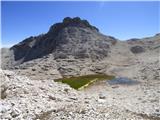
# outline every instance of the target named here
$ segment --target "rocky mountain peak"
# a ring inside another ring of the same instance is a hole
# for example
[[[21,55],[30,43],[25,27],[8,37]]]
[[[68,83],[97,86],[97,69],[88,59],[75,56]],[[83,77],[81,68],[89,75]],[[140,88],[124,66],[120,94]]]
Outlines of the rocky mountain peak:
[[[48,33],[54,33],[54,34],[59,32],[61,30],[66,27],[72,26],[76,27],[89,28],[90,29],[98,32],[99,31],[98,28],[97,28],[94,26],[90,25],[90,24],[87,20],[83,20],[79,17],[69,18],[71,17],[67,17],[63,19],[63,22],[59,23],[57,23],[51,26]]]
[[[49,30],[46,34],[42,34],[38,36],[30,37],[17,44],[12,47],[10,48],[12,49],[14,53],[14,57],[15,61],[19,61],[21,63],[45,56],[51,53],[52,53],[55,59],[63,58],[64,59],[70,57],[68,56],[72,56],[77,59],[85,58],[98,59],[103,59],[103,58],[108,56],[108,53],[111,45],[117,41],[115,38],[101,34],[98,29],[94,26],[90,25],[90,23],[86,20],[82,20],[81,18],[77,17],[73,18],[67,17],[63,19],[63,22],[57,23],[51,26]]]

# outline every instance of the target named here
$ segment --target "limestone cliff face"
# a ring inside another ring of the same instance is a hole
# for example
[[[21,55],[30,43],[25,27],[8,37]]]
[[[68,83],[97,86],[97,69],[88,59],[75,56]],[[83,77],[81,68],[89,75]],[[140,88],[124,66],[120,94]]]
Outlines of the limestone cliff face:
[[[62,23],[57,23],[51,26],[48,32],[45,34],[34,37],[30,37],[26,39],[18,44],[15,45],[10,49],[14,51],[15,61],[21,60],[19,61],[23,62],[28,61],[34,59],[42,57],[48,54],[53,53],[53,54],[55,58],[66,58],[71,55],[72,56],[79,59],[80,58],[81,58],[102,59],[108,55],[109,49],[112,44],[116,42],[116,39],[112,37],[102,35],[97,28],[89,24],[90,23],[86,20],[82,20],[78,17],[72,19],[72,18],[67,17],[66,19],[65,17]]]

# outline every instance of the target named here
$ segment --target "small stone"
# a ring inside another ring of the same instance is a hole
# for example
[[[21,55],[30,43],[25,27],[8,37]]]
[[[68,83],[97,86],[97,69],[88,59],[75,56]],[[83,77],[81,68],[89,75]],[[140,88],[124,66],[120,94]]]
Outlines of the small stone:
[[[36,71],[36,69],[34,68],[32,68],[32,71]]]
[[[84,114],[86,113],[86,110],[80,110],[82,111],[79,113]]]
[[[157,112],[159,112],[159,109],[154,110]]]
[[[11,115],[13,118],[17,117],[18,115],[19,117],[20,111],[16,108],[12,110]]]
[[[4,70],[4,74],[8,77],[10,77],[14,75],[14,72],[6,70],[5,72]]]
[[[45,88],[41,87],[40,88],[41,90],[45,90]]]
[[[49,87],[53,87],[53,84],[49,84]]]
[[[56,100],[56,97],[49,95],[49,99],[54,100]]]
[[[86,104],[90,103],[88,102],[90,101],[85,101]]]
[[[138,98],[138,100],[142,100],[142,98]]]
[[[8,115],[5,115],[4,119],[5,117],[5,120],[9,120],[13,119],[11,115],[10,114],[6,114]]]
[[[63,90],[67,93],[70,91],[68,90],[70,89],[66,88]]]
[[[0,109],[0,113],[4,113],[10,110],[10,106],[6,105],[1,105]]]
[[[98,103],[105,103],[107,101],[103,99],[98,99]]]
[[[160,93],[160,91],[157,91],[157,93]]]
[[[70,99],[74,100],[78,100],[78,98],[74,97],[70,97]]]
[[[73,115],[73,113],[71,112],[69,112],[69,115]]]
[[[119,86],[112,86],[112,88],[119,88]]]
[[[99,94],[99,98],[101,99],[105,99],[107,97],[103,94]]]

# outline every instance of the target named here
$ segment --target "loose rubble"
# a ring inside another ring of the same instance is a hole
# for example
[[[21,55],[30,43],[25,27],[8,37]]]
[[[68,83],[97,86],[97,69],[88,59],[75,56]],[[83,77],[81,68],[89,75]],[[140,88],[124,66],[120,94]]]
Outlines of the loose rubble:
[[[7,96],[1,99],[0,116],[2,120],[6,120],[10,119],[17,120],[21,119],[30,120],[53,120],[68,119],[75,120],[79,119],[80,120],[84,119],[93,120],[118,119],[136,120],[139,119],[149,120],[151,117],[145,118],[140,115],[134,113],[122,107],[118,107],[117,105],[107,104],[107,95],[100,93],[97,97],[85,94],[81,91],[77,91],[64,84],[56,83],[54,81],[46,80],[41,81],[35,80],[31,80],[26,77],[17,75],[13,72],[5,70],[1,70],[0,75],[2,79],[1,82],[1,88],[6,90],[1,90],[1,95],[5,93]],[[158,108],[156,111],[158,112]]]

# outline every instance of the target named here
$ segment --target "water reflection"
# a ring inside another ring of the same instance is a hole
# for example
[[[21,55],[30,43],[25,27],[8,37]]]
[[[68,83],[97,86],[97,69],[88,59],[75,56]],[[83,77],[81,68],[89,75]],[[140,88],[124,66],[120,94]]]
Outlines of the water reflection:
[[[110,81],[107,80],[107,83],[109,83],[111,85],[121,84],[122,85],[135,85],[141,83],[138,81],[132,80],[128,78],[122,77],[118,77],[120,78],[116,78],[112,80],[108,80]]]

